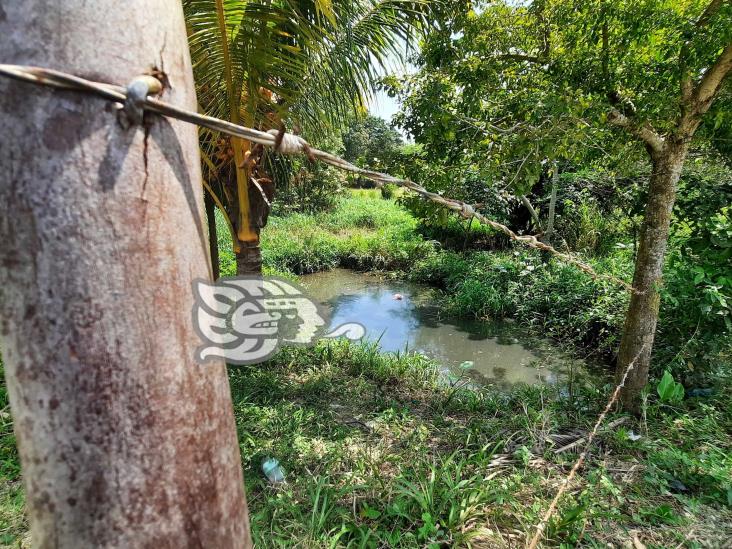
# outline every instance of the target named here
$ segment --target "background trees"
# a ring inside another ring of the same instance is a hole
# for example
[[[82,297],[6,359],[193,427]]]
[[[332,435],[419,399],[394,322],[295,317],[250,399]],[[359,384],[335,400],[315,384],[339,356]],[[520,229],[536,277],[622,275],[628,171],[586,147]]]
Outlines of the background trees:
[[[366,116],[352,119],[343,135],[344,158],[359,165],[369,166],[375,169],[386,169],[386,166],[390,166],[398,153],[398,149],[402,144],[402,139],[399,133],[388,125],[383,119],[375,116],[367,115]]]
[[[636,170],[639,159],[650,166],[647,180],[637,193],[646,197],[644,220],[639,230],[634,286],[638,290],[631,299],[618,359],[619,373],[636,361],[623,395],[626,405],[635,409],[647,377],[658,314],[662,271],[676,189],[690,147],[703,156],[710,146],[719,148],[729,124],[729,81],[725,78],[732,67],[732,5],[725,1],[672,3],[649,1],[625,5],[598,0],[578,6],[569,1],[538,1],[527,5],[501,4],[481,5],[479,10],[454,14],[429,36],[417,61],[421,72],[403,82],[390,81],[391,89],[405,97],[405,109],[398,120],[440,164],[472,165],[482,186],[489,189],[510,189],[518,195],[528,192],[553,159],[566,162],[573,171],[579,166],[608,169],[619,176]],[[714,283],[721,288],[727,287],[727,274],[720,274]],[[718,316],[730,318],[725,299]],[[722,209],[715,214],[728,218]],[[486,195],[487,203],[498,202]],[[477,186],[465,180],[463,186]],[[625,133],[610,131],[621,127]]]

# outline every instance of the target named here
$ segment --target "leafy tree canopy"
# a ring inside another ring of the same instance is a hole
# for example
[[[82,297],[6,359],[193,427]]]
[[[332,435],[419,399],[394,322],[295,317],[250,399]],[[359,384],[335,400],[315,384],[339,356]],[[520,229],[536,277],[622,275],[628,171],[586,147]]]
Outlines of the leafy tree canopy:
[[[473,8],[454,13],[427,37],[415,62],[420,68],[417,74],[401,80],[391,78],[385,83],[390,93],[400,95],[405,105],[397,120],[433,157],[475,165],[487,179],[505,183],[522,193],[533,185],[547,159],[564,159],[583,164],[602,164],[618,170],[633,163],[643,152],[642,144],[608,125],[608,114],[617,111],[637,128],[652,127],[660,134],[672,131],[680,115],[681,83],[701,79],[732,37],[732,2],[646,0],[641,2],[615,2],[596,0],[579,4],[565,0],[545,0],[522,4],[510,2],[476,3]],[[729,81],[696,137],[710,140],[720,148],[726,147],[731,125]]]
[[[370,115],[353,119],[342,136],[345,158],[352,162],[357,162],[371,166],[381,166],[389,164],[396,154],[402,143],[401,135],[386,123],[382,118]]]

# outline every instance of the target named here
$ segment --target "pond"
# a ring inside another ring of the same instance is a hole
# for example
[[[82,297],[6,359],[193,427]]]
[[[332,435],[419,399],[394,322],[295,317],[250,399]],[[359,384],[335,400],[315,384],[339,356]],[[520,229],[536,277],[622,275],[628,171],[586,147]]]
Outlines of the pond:
[[[506,387],[519,383],[530,384],[546,384],[563,383],[583,369],[583,362],[570,356],[548,340],[528,335],[526,331],[510,322],[444,318],[439,312],[439,292],[426,286],[387,279],[368,273],[358,273],[344,268],[301,276],[301,280],[309,295],[323,304],[330,315],[330,327],[334,328],[348,322],[358,322],[366,328],[366,340],[377,341],[383,351],[415,351],[432,358],[440,364],[444,372],[456,375],[467,375],[474,384],[490,384]],[[473,364],[466,370],[460,366],[467,362]]]

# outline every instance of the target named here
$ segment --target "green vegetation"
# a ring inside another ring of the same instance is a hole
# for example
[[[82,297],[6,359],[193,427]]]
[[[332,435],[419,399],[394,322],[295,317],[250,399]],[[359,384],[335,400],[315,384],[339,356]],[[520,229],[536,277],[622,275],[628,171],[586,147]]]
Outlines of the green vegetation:
[[[654,349],[670,230],[674,233],[682,219],[672,215],[682,172],[692,164],[700,161],[718,169],[729,163],[727,142],[731,126],[729,74],[732,70],[732,3],[721,1],[668,2],[656,0],[629,3],[592,0],[582,3],[566,0],[542,0],[520,3],[501,1],[458,4],[452,12],[440,13],[439,25],[429,31],[413,61],[418,69],[405,76],[385,79],[386,88],[401,99],[402,107],[396,122],[411,135],[424,153],[406,173],[432,191],[481,203],[481,210],[507,223],[515,232],[529,231],[560,247],[565,243],[553,235],[557,202],[567,194],[559,173],[606,173],[611,185],[596,203],[582,201],[574,213],[576,250],[597,245],[602,226],[602,215],[631,229],[634,246],[633,292],[627,306],[616,361],[616,375],[631,372],[621,392],[622,405],[638,413],[641,393],[648,383]],[[426,207],[417,200],[412,209],[421,217],[445,217],[436,207]],[[729,254],[723,275],[714,274],[716,287],[727,287]],[[720,316],[732,317],[723,297]],[[732,330],[732,320],[722,329],[728,338]],[[549,202],[544,212],[533,207],[543,201]],[[630,206],[616,215],[616,204]],[[709,204],[706,196],[696,204]],[[713,213],[729,218],[723,211]]]
[[[587,386],[567,398],[551,387],[520,387],[504,394],[489,388],[476,391],[456,389],[438,383],[435,366],[419,356],[383,355],[373,348],[331,342],[309,350],[283,350],[268,364],[230,369],[230,374],[255,539],[262,547],[290,546],[296,538],[303,547],[413,547],[473,544],[477,547],[505,547],[523,543],[523,534],[530,533],[576,456],[577,449],[556,454],[554,450],[579,437],[593,422],[596,410],[606,401],[608,387]],[[615,430],[605,431],[548,532],[552,545],[598,547],[627,541],[628,531],[637,530],[650,547],[700,546],[684,539],[693,527],[692,538],[720,548],[727,534],[719,525],[732,523],[732,512],[725,506],[732,495],[729,473],[732,462],[732,410],[724,399],[694,399],[672,407],[649,397],[644,423],[635,426],[628,420]],[[270,487],[260,472],[261,461],[275,455],[285,468],[288,484]],[[557,433],[576,433],[568,439],[552,438]]]
[[[555,450],[583,434],[606,399],[609,388],[586,385],[568,396],[551,387],[519,387],[509,392],[457,389],[438,383],[437,367],[419,355],[383,355],[373,347],[334,342],[311,349],[285,349],[267,364],[230,368],[230,378],[254,536],[259,547],[285,547],[297,539],[303,547],[420,547],[437,544],[507,547],[522,542],[522,535],[530,533],[576,456],[577,449],[556,454]],[[635,426],[628,420],[616,429],[604,432],[569,496],[564,499],[548,533],[551,545],[598,547],[627,540],[627,531],[635,531],[654,546],[721,547],[732,523],[732,489],[729,472],[732,467],[732,407],[723,395],[714,398],[690,399],[670,406],[649,395],[644,421]],[[5,415],[0,490],[0,543],[15,547],[27,541],[17,454]],[[269,486],[260,471],[261,461],[275,455],[285,469],[287,485]]]
[[[523,542],[521,536],[531,531],[576,457],[581,446],[557,454],[553,451],[584,434],[606,401],[612,385],[589,381],[568,396],[554,387],[518,387],[504,394],[491,387],[473,391],[438,383],[435,366],[419,355],[382,355],[373,347],[330,343],[308,350],[284,350],[264,367],[230,369],[255,538],[264,546],[286,546],[294,537],[316,547],[338,545],[411,547],[446,544],[500,547]],[[687,288],[671,276],[663,305],[656,378],[646,392],[641,420],[625,417],[622,424],[604,433],[549,529],[549,545],[598,547],[608,543],[623,544],[633,531],[650,547],[722,547],[732,523],[732,408],[727,396],[729,371],[695,379],[714,382],[713,392],[693,390],[683,400],[680,380],[693,378],[688,361],[710,368],[709,358],[690,353],[691,343],[665,336],[704,302],[703,297],[669,293]],[[522,249],[460,253],[421,238],[415,220],[394,202],[379,199],[379,191],[350,191],[333,210],[311,216],[298,214],[274,219],[263,251],[267,268],[300,273],[340,265],[392,270],[392,276],[408,276],[398,269],[407,263],[410,279],[443,288],[445,311],[482,317],[510,317],[583,352],[610,356],[617,346],[628,295],[610,282],[595,281],[573,268]],[[598,271],[628,278],[632,269],[632,250],[625,246],[590,260]],[[258,469],[263,458],[276,455],[288,473],[288,485],[269,487]],[[480,229],[470,233],[472,246],[485,241],[486,232]],[[718,368],[729,361],[722,353],[715,358]]]
[[[364,270],[371,269],[402,269],[432,249],[432,245],[421,238],[415,231],[417,223],[413,217],[392,201],[383,200],[377,190],[354,190],[339,200],[335,209],[310,215],[298,213],[282,217],[274,216],[270,219],[267,230],[262,233],[262,253],[265,272],[304,274],[341,266]],[[222,219],[217,219],[222,276],[235,274],[235,260],[231,251],[231,245]]]
[[[575,268],[557,261],[546,261],[537,253],[519,249],[500,252],[475,251],[465,254],[445,250],[421,258],[412,268],[409,275],[413,280],[432,284],[446,290],[443,306],[452,314],[469,314],[481,318],[513,318],[586,354],[598,353],[608,359],[612,359],[619,343],[629,296],[622,288],[612,282],[592,279]],[[728,370],[732,354],[732,338],[714,336],[725,331],[726,294],[721,301],[711,298],[692,283],[699,264],[679,259],[671,264],[667,272],[666,288],[662,295],[660,320],[652,372],[658,376],[667,368],[693,387],[713,383]],[[632,255],[629,249],[619,249],[606,256],[589,260],[598,272],[609,274],[628,280],[632,272]],[[721,291],[720,286],[710,291]]]
[[[483,2],[278,0],[259,2],[183,0],[200,111],[262,130],[289,130],[358,164],[412,179],[432,192],[470,203],[517,234],[532,234],[554,248],[580,256],[599,272],[633,282],[631,294],[541,253],[514,246],[504,235],[463,220],[422,197],[407,196],[391,185],[378,190],[343,191],[346,182],[366,187],[366,181],[244,141],[206,130],[199,132],[205,190],[215,203],[222,275],[273,273],[292,277],[339,266],[380,272],[441,288],[443,313],[489,319],[508,318],[581,354],[598,356],[609,367],[569,386],[463,387],[441,376],[437,365],[415,354],[382,354],[375,345],[329,341],[308,349],[283,349],[266,364],[228,370],[254,534],[258,546],[353,547],[523,546],[583,449],[589,430],[616,385],[608,372],[614,362],[621,397],[546,529],[543,544],[561,547],[723,547],[732,539],[732,171],[729,152],[732,141],[732,2],[716,0],[618,2],[553,0]],[[0,545],[28,545],[20,467],[5,385],[0,390]],[[378,86],[402,102],[394,122],[415,141],[408,146],[385,121],[358,113]],[[268,456],[280,459],[289,482],[273,487],[264,479],[259,466]],[[414,70],[403,76],[380,76],[402,48],[410,52]],[[30,413],[57,419],[56,407],[40,402]],[[30,225],[9,233],[18,243],[39,240],[26,238]],[[27,220],[44,221],[36,209],[20,208]],[[27,307],[24,315],[42,315],[41,307]],[[78,238],[68,250],[85,251]],[[77,332],[74,344],[89,341]]]
[[[13,425],[6,386],[4,382],[4,370],[2,358],[0,356],[0,377],[3,381],[0,385],[0,547],[13,545],[17,547],[18,540],[22,539],[28,527],[24,514],[24,493],[21,485],[20,466],[15,437],[13,431]]]
[[[371,115],[367,115],[361,118],[356,118],[352,120],[342,135],[343,147],[343,158],[359,166],[367,166],[371,169],[383,171],[390,171],[396,166],[395,161],[398,157],[402,141],[400,134],[386,123],[383,119]]]
[[[523,536],[531,533],[581,447],[554,453],[584,435],[608,397],[611,385],[589,380],[568,395],[559,387],[518,387],[505,393],[490,387],[471,391],[440,382],[435,364],[420,356],[382,354],[374,347],[331,342],[307,350],[285,349],[267,364],[229,369],[254,535],[260,547],[290,546],[295,538],[305,547],[422,547],[435,544],[505,547],[523,543]],[[403,276],[444,288],[446,310],[484,317],[509,316],[587,352],[611,352],[617,341],[627,296],[610,283],[593,281],[575,269],[522,250],[459,253],[422,238],[416,220],[395,201],[382,199],[379,190],[355,190],[343,195],[331,211],[274,217],[265,236],[263,254],[267,270],[290,275],[338,266],[390,270],[393,276]],[[732,408],[722,379],[711,396],[679,398],[678,380],[669,375],[652,383],[641,420],[626,418],[622,424],[603,433],[549,528],[549,545],[598,547],[626,542],[630,532],[636,532],[649,547],[721,547],[732,523]],[[27,534],[17,456],[3,387],[2,482],[0,488],[1,541],[15,546]],[[627,276],[631,267],[630,251],[622,248],[609,257],[592,260],[597,270]],[[289,483],[270,487],[260,471],[261,461],[270,455],[279,459]],[[223,274],[235,274],[226,231],[219,231]]]
[[[616,350],[628,297],[626,292],[616,284],[603,280],[595,281],[574,267],[555,261],[546,262],[537,253],[518,249],[514,251],[460,253],[449,251],[434,254],[418,261],[410,273],[412,280],[427,282],[445,290],[444,307],[452,314],[474,315],[479,318],[513,318],[545,335],[552,337],[584,353],[598,353],[609,356]],[[632,267],[630,259],[620,257],[592,262],[599,272],[627,276]]]
[[[264,268],[268,273],[303,274],[341,266],[362,270],[385,270],[446,291],[440,302],[448,314],[486,318],[512,318],[575,349],[579,354],[597,354],[610,360],[617,351],[629,296],[619,285],[603,280],[594,280],[574,268],[522,247],[493,250],[475,250],[488,244],[508,245],[492,231],[476,224],[468,230],[450,215],[441,229],[420,223],[396,202],[382,199],[378,190],[351,190],[337,200],[334,208],[309,215],[300,213],[272,217],[263,237]],[[691,387],[706,386],[722,375],[732,356],[732,339],[714,335],[726,329],[729,294],[725,265],[727,248],[720,245],[705,254],[707,266],[703,268],[688,249],[700,238],[697,231],[686,230],[673,239],[675,246],[667,269],[653,371],[659,377],[666,368]],[[587,258],[597,271],[628,280],[632,277],[633,264],[632,245],[603,244],[601,252]],[[222,219],[217,219],[222,275],[235,275],[235,261]],[[584,211],[571,203],[560,217],[559,235],[575,232],[574,223],[562,221],[573,211]],[[719,219],[706,230],[721,233],[730,229]],[[433,237],[443,236],[444,244],[424,238],[420,232]],[[449,249],[450,245],[461,250],[467,240],[467,252]],[[594,223],[602,223],[603,216],[593,216]]]
[[[325,140],[352,119],[354,112],[375,90],[377,83],[376,65],[390,65],[389,58],[397,51],[396,42],[410,38],[432,18],[433,3],[428,1],[363,0],[356,2],[269,0],[264,3],[229,0],[216,1],[183,0],[199,106],[207,114],[264,130],[283,127],[305,129],[309,139]],[[217,198],[232,229],[232,238],[245,243],[257,243],[269,206],[258,194],[250,193],[250,178],[258,179],[260,188],[279,182],[279,188],[287,188],[294,175],[292,162],[275,158],[247,141],[205,131],[200,136],[204,175],[209,193]],[[261,273],[260,246],[245,245],[240,248],[239,274]]]

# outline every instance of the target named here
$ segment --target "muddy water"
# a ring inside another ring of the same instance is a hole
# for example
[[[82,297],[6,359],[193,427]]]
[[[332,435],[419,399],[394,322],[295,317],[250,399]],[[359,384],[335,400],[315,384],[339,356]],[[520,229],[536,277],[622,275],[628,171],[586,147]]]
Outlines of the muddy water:
[[[344,269],[335,270],[302,276],[301,280],[310,296],[321,302],[330,313],[330,326],[334,328],[348,322],[358,322],[366,328],[366,338],[378,342],[383,351],[416,351],[436,360],[448,374],[469,376],[474,383],[493,384],[506,387],[519,383],[534,384],[563,382],[582,369],[582,363],[556,348],[550,341],[526,335],[524,331],[509,322],[480,321],[443,318],[439,313],[439,293],[425,286],[388,280],[366,273],[359,273]],[[472,363],[467,370],[462,367],[466,362]]]

